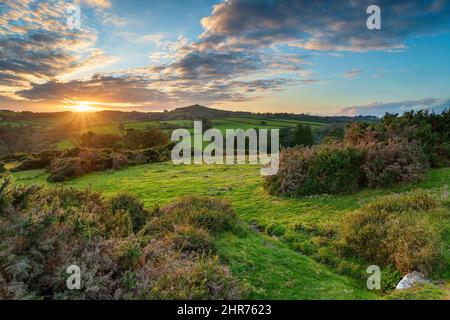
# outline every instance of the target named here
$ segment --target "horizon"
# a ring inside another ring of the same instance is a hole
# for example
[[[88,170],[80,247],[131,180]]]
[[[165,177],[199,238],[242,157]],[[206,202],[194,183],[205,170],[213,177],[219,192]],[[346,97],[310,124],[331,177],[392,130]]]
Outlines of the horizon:
[[[178,110],[185,109],[193,107],[197,107],[220,111],[226,111],[240,113],[248,113],[253,115],[264,114],[285,114],[302,115],[318,117],[347,117],[352,118],[365,117],[369,118],[370,117],[382,118],[382,116],[370,115],[371,114],[365,115],[360,114],[356,115],[324,115],[308,113],[300,113],[278,112],[256,112],[244,110],[229,110],[217,108],[214,108],[197,104],[186,106],[180,107],[176,107],[172,109],[165,109],[149,111],[129,110],[100,109],[96,110],[71,110],[49,111],[51,112],[43,111],[17,110],[4,109],[0,109],[0,112],[28,113],[41,114],[65,113],[82,114],[93,114],[103,112],[111,112],[134,113],[142,113],[146,114],[172,112]],[[435,114],[435,111],[431,109],[426,110]],[[414,110],[406,110],[409,111],[416,111]]]
[[[273,1],[225,0],[154,1],[145,3],[139,1],[93,0],[64,1],[60,0],[32,1],[7,1],[0,5],[0,56],[0,109],[18,111],[51,112],[59,111],[90,112],[105,110],[118,111],[157,112],[198,104],[222,110],[262,113],[287,113],[332,116],[383,115],[387,113],[402,113],[409,110],[432,109],[439,113],[450,106],[450,65],[441,63],[450,57],[450,2],[445,0],[429,1],[379,1],[381,29],[370,30],[365,24],[370,16],[366,11],[371,1],[329,3],[288,0]]]

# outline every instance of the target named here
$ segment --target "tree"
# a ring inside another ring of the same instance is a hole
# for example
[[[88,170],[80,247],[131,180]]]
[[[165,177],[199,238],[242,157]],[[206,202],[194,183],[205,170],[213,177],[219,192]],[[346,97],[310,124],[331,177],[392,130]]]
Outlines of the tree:
[[[311,128],[309,124],[303,125],[299,123],[293,133],[293,137],[292,141],[294,146],[297,145],[302,145],[306,147],[309,147],[313,145],[314,141],[312,132]]]
[[[212,124],[211,120],[207,119],[203,119],[202,122],[202,129],[203,133],[208,130],[213,128],[213,124]]]
[[[121,121],[119,125],[119,130],[122,134],[125,133],[126,130],[124,125]]]
[[[124,147],[127,149],[144,149],[164,145],[169,142],[169,137],[161,129],[155,128],[144,130],[140,130],[128,129],[126,134],[123,138]]]

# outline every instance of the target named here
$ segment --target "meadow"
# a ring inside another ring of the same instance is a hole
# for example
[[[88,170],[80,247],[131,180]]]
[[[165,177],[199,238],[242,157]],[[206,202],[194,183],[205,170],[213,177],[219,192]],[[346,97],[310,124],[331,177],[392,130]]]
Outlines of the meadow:
[[[416,292],[395,293],[386,295],[367,290],[365,280],[322,262],[316,256],[298,248],[296,243],[290,240],[287,230],[296,226],[317,226],[327,228],[335,228],[352,212],[377,197],[421,188],[437,195],[447,192],[450,176],[450,168],[431,169],[426,180],[420,183],[404,184],[396,187],[379,189],[366,189],[350,195],[328,195],[298,198],[283,198],[269,195],[262,187],[262,179],[259,173],[259,167],[248,165],[174,165],[169,162],[131,167],[118,171],[93,173],[61,184],[65,186],[102,192],[107,198],[121,191],[129,192],[141,199],[148,208],[163,206],[184,195],[203,195],[229,199],[234,209],[247,228],[242,234],[226,233],[220,236],[216,243],[220,259],[227,265],[247,290],[247,298],[264,299],[351,299],[402,298],[407,294],[409,298],[449,298],[450,274],[441,275],[443,283],[425,288]],[[42,170],[33,170],[12,173],[17,184],[47,184],[46,179],[47,174]],[[366,267],[365,261],[343,261],[351,266]],[[446,259],[450,260],[450,236],[446,236]]]
[[[193,132],[193,120],[187,120],[148,121],[125,121],[121,122],[113,121],[103,121],[99,120],[92,123],[86,122],[83,128],[72,133],[72,137],[67,137],[55,144],[55,147],[60,150],[72,148],[76,145],[76,137],[80,134],[91,132],[98,134],[105,134],[124,135],[120,128],[121,123],[124,129],[144,130],[148,128],[161,128],[167,133],[171,130],[166,127],[171,126],[179,128],[186,128]],[[322,127],[325,123],[298,120],[268,119],[256,117],[236,117],[212,119],[211,123],[213,127],[220,130],[224,133],[228,129],[271,129],[294,128],[299,124],[308,124],[314,129]],[[44,118],[37,120],[30,120],[6,121],[1,119],[1,112],[0,115],[0,126],[4,126],[8,125],[14,127],[30,126],[37,128],[51,128],[55,126],[55,120],[51,118]]]

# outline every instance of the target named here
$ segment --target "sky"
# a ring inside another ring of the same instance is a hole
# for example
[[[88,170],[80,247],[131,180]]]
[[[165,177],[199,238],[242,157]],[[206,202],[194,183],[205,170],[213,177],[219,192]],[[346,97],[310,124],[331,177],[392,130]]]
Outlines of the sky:
[[[450,0],[406,1],[357,0],[339,1],[280,0],[146,0],[94,0],[60,1],[7,0],[0,3],[0,109],[40,111],[64,111],[119,110],[158,111],[197,104],[223,109],[259,112],[281,112],[338,115],[382,115],[386,112],[399,113],[412,109],[430,108],[437,111],[450,107]],[[365,23],[372,14],[365,11],[373,3],[380,8],[381,29],[369,29]]]

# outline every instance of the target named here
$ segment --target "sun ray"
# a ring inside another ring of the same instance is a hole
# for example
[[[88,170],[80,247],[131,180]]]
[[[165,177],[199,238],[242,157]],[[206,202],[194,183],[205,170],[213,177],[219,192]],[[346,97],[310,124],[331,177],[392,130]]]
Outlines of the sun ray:
[[[95,109],[88,104],[84,103],[80,103],[80,104],[70,107],[76,112],[91,112],[95,110]]]

